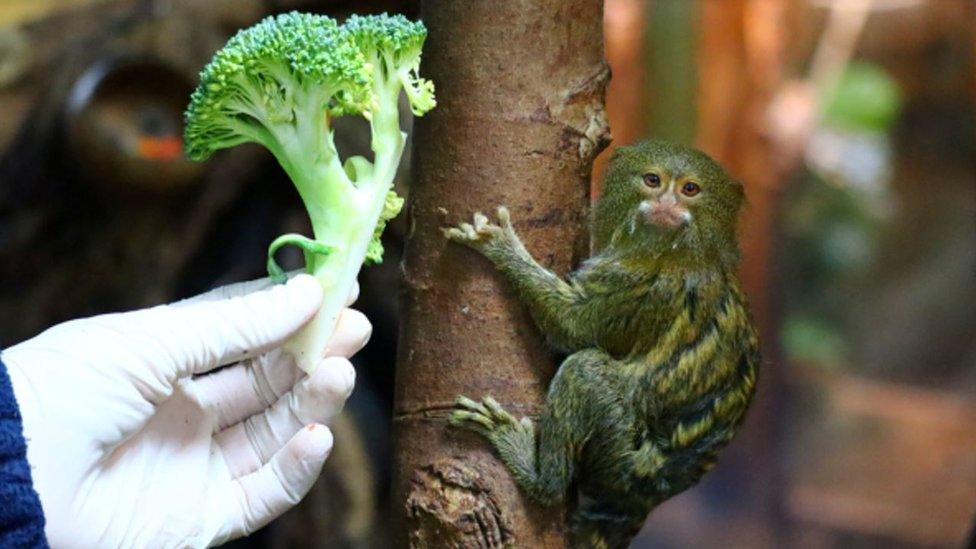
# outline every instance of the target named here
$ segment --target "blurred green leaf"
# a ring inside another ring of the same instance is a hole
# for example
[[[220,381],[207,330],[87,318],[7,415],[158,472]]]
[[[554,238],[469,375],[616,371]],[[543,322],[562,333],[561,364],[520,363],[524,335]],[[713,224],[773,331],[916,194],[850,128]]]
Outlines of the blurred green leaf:
[[[825,124],[845,130],[883,132],[887,131],[896,120],[901,109],[902,95],[901,88],[885,69],[877,65],[864,62],[855,62],[848,67],[834,90],[824,90],[824,103],[823,120]]]
[[[787,358],[793,361],[808,363],[821,367],[830,368],[835,368],[845,363],[848,356],[848,345],[842,333],[835,325],[817,318],[798,315],[792,315],[787,317],[783,325],[781,336],[782,345]]]

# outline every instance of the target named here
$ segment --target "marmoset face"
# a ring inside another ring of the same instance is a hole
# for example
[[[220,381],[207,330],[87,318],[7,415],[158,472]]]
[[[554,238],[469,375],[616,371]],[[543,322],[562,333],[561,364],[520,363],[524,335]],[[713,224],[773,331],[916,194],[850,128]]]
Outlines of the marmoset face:
[[[645,198],[640,202],[638,207],[641,219],[645,222],[663,229],[672,230],[692,222],[694,218],[693,210],[696,202],[701,198],[702,188],[695,175],[678,173],[674,174],[664,169],[651,169],[641,175],[641,191]]]
[[[657,242],[667,241],[667,246],[684,245],[705,251],[734,250],[737,217],[744,199],[742,186],[734,180],[715,162],[705,154],[689,147],[662,141],[645,141],[616,149],[611,158],[602,193],[594,214],[594,248],[599,251],[615,243],[631,245],[642,239],[649,239],[644,244],[652,246]],[[670,237],[660,240],[665,235],[682,236],[676,242]]]

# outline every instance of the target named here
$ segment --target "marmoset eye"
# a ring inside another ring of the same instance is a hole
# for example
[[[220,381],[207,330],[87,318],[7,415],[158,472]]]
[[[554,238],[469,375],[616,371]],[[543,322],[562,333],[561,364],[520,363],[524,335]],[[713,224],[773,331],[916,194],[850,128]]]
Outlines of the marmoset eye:
[[[659,187],[661,184],[661,180],[658,174],[652,173],[648,173],[643,175],[643,181],[648,187],[655,188]]]
[[[693,182],[686,182],[682,187],[681,191],[685,196],[690,197],[695,196],[700,193],[701,189],[699,185]]]

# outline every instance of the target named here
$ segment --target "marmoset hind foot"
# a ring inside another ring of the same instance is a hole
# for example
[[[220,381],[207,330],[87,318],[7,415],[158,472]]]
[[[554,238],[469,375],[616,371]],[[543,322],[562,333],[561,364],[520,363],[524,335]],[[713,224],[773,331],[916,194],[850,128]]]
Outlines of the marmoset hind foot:
[[[460,395],[455,402],[455,411],[450,414],[449,421],[452,425],[478,433],[490,442],[522,488],[536,501],[546,504],[551,503],[552,498],[551,491],[545,485],[539,485],[539,479],[536,473],[536,453],[535,426],[529,418],[523,417],[520,421],[503,409],[499,403],[490,396],[485,396],[480,403]]]
[[[470,247],[489,259],[509,281],[551,347],[568,355],[551,382],[544,407],[536,423],[513,417],[489,396],[479,402],[460,396],[450,422],[486,437],[527,495],[543,505],[564,501],[570,488],[578,491],[571,521],[573,547],[626,547],[654,506],[697,483],[714,465],[719,453],[740,426],[755,389],[759,361],[758,342],[738,280],[737,218],[743,202],[743,188],[706,155],[679,145],[652,141],[619,148],[612,157],[592,222],[594,255],[564,280],[538,264],[521,243],[506,208],[499,208],[497,225],[478,212],[471,222],[444,230],[446,238]]]

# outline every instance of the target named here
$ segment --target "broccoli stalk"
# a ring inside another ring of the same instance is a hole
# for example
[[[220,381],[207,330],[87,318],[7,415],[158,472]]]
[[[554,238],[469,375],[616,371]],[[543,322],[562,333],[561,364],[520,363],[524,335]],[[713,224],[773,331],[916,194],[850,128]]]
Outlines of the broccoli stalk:
[[[420,116],[435,106],[432,83],[419,77],[420,52],[427,33],[423,25],[400,16],[352,16],[341,26],[327,16],[291,13],[269,18],[235,35],[201,72],[201,83],[192,96],[186,115],[185,146],[189,157],[198,161],[209,157],[216,150],[254,141],[269,149],[292,180],[308,212],[313,233],[311,238],[296,234],[281,235],[269,245],[268,273],[279,282],[286,277],[274,258],[278,248],[291,244],[304,250],[306,270],[320,281],[326,297],[317,316],[285,346],[302,369],[310,371],[322,356],[363,262],[381,262],[383,249],[379,239],[387,221],[399,213],[403,202],[391,189],[407,135],[400,130],[398,100],[403,89],[415,115]],[[334,117],[359,114],[371,122],[373,162],[357,155],[342,162],[335,146],[331,121]]]

